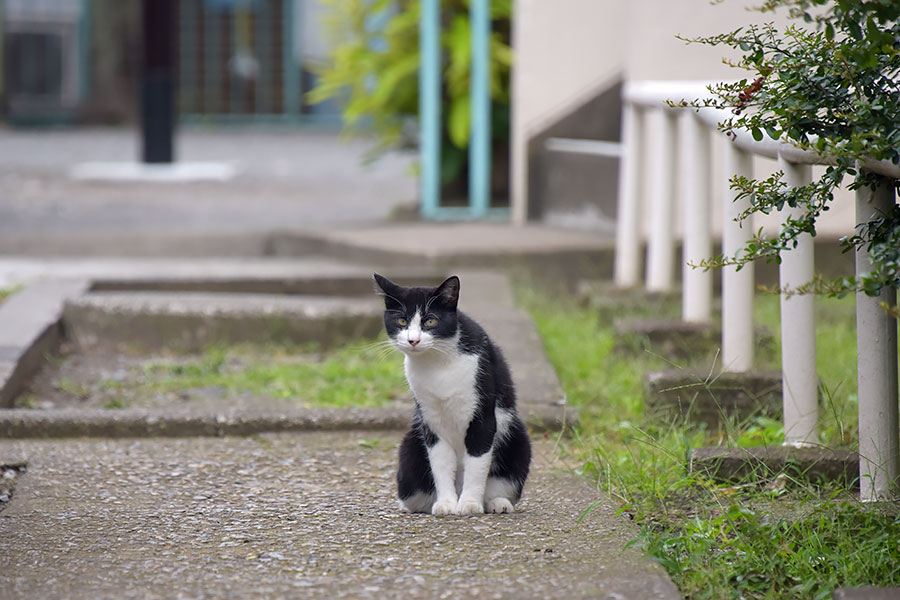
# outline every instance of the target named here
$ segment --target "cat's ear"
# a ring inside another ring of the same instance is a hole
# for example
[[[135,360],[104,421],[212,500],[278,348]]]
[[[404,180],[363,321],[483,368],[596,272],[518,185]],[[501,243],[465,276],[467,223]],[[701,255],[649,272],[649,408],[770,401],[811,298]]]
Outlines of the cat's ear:
[[[460,287],[460,279],[455,275],[448,278],[435,289],[434,296],[440,299],[442,303],[448,308],[455,309],[457,306]]]
[[[399,285],[398,285],[377,273],[374,273],[375,289],[376,294],[383,296],[387,307],[390,302],[401,304],[399,298],[402,293]]]

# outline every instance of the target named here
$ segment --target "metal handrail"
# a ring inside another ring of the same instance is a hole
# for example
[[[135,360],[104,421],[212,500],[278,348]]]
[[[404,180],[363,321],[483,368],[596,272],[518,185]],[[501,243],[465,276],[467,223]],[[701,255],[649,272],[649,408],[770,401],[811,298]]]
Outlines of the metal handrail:
[[[710,82],[694,81],[630,81],[623,86],[623,101],[633,105],[651,109],[668,108],[675,110],[685,110],[669,107],[668,102],[692,101],[712,98],[713,94],[708,90]],[[836,165],[835,159],[814,150],[803,149],[792,143],[781,139],[775,140],[763,132],[763,140],[756,141],[750,133],[744,130],[734,129],[731,136],[732,143],[740,149],[755,155],[777,160],[780,156],[794,164],[827,165]],[[870,159],[861,161],[860,166],[865,170],[895,179],[900,179],[900,165],[884,160],[874,160]],[[734,116],[729,110],[704,107],[693,111],[708,127],[715,128]],[[810,135],[810,145],[815,145],[816,137]]]
[[[655,292],[672,288],[675,243],[672,226],[677,208],[676,195],[682,196],[685,221],[683,252],[683,320],[704,322],[711,320],[712,274],[688,266],[710,256],[712,247],[710,223],[710,133],[733,116],[728,110],[709,108],[679,108],[667,103],[712,97],[705,81],[629,81],[623,87],[623,133],[616,243],[615,281],[621,288],[639,285],[640,274],[642,198],[647,195],[651,236],[647,239],[646,289]],[[857,318],[860,484],[863,501],[891,498],[900,477],[900,426],[898,418],[897,323],[879,307],[882,301],[895,302],[895,290],[891,289],[874,298],[857,293]],[[818,445],[818,404],[813,297],[782,294],[782,361],[785,445]],[[725,163],[722,249],[727,257],[740,253],[751,238],[751,228],[741,228],[737,220],[751,206],[748,197],[737,197],[730,184],[733,175],[752,177],[752,156],[776,159],[788,185],[799,187],[812,181],[810,165],[835,164],[833,158],[766,135],[758,142],[746,131],[734,130],[725,148]],[[725,371],[747,371],[753,367],[753,297],[755,289],[752,262],[739,271],[733,265],[722,268],[722,354]],[[888,211],[895,202],[894,189],[900,174],[900,166],[887,161],[863,160],[860,168],[888,177],[874,191],[867,188],[856,190],[856,222],[866,222],[875,213]],[[781,257],[780,276],[782,288],[792,289],[813,280],[813,241],[809,234],[802,234],[795,248]],[[867,251],[858,248],[855,265],[859,275],[871,268]],[[644,192],[644,154],[650,155],[648,194]],[[801,209],[784,207],[782,219],[795,218]],[[675,168],[680,156],[681,192],[675,189]],[[646,139],[652,140],[648,153],[643,146]],[[682,119],[680,133],[676,121]]]

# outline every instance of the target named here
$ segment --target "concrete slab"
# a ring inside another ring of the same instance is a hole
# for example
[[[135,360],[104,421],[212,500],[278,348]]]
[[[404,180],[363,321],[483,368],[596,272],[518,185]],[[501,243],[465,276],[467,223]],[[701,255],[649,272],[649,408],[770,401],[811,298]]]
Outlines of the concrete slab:
[[[79,272],[98,278],[70,292],[73,297],[57,296],[58,304],[66,300],[61,322],[67,339],[83,352],[160,351],[198,352],[214,344],[248,342],[317,342],[326,346],[363,337],[374,337],[382,331],[383,305],[373,292],[370,267],[301,260],[297,265],[187,261],[178,268],[170,261],[151,261],[88,261]],[[367,417],[375,428],[405,428],[409,418],[409,407],[399,413],[386,409],[370,413],[307,411],[261,403],[254,411],[222,399],[213,406],[191,410],[123,411],[7,410],[0,414],[0,428],[8,437],[166,435],[242,435],[249,432],[363,427]],[[517,387],[520,410],[529,426],[540,431],[557,431],[577,423],[577,410],[567,407],[559,380],[544,354],[540,338],[528,314],[517,308],[509,277],[496,272],[462,271],[461,309],[478,319],[506,354]],[[405,268],[384,273],[402,283],[431,285],[442,281],[443,275]],[[297,293],[316,289],[350,296],[310,296]],[[58,334],[39,356],[34,368],[43,364],[43,355],[60,343]],[[234,289],[276,293],[228,293]],[[18,354],[12,352],[8,366],[14,368]],[[16,310],[28,312],[30,304],[18,304]],[[18,314],[8,313],[9,321],[19,320]]]
[[[11,439],[93,437],[104,438],[243,436],[269,432],[290,432],[364,430],[402,431],[409,427],[413,404],[380,408],[345,407],[341,408],[305,408],[294,406],[272,407],[273,402],[261,398],[252,408],[245,400],[235,407],[223,399],[216,408],[201,406],[136,409],[0,409],[0,438]],[[530,430],[535,433],[556,432],[575,425],[578,416],[575,411],[564,412],[556,407],[526,404],[520,407],[520,412]]]
[[[709,365],[715,358],[721,345],[721,327],[710,323],[690,323],[685,321],[654,318],[628,318],[614,320],[613,331],[620,340],[618,348],[626,348],[641,352],[650,352],[673,362],[680,361],[688,361],[692,364]]]
[[[155,352],[165,349],[177,352],[200,352],[213,345],[243,343],[299,343],[316,342],[328,348],[353,340],[375,337],[383,327],[383,307],[373,293],[371,298],[187,292],[93,292],[67,301],[63,315],[63,321],[67,337],[82,351],[114,351],[118,349],[145,352]]]
[[[270,241],[272,253],[279,256],[302,256],[313,252],[345,259],[398,266],[413,265],[447,268],[471,267],[529,267],[545,276],[557,279],[565,278],[574,284],[575,279],[586,274],[601,278],[611,276],[614,245],[613,236],[541,225],[514,226],[498,223],[383,223],[372,226],[344,226],[302,231],[288,231],[273,234]]]
[[[93,289],[151,289],[176,291],[184,288],[186,282],[203,282],[208,286],[218,286],[208,291],[253,291],[265,293],[265,289],[248,289],[250,285],[261,285],[265,280],[319,282],[353,279],[364,280],[371,276],[372,267],[322,257],[308,258],[263,258],[224,256],[213,258],[196,257],[192,258],[124,258],[120,257],[70,258],[2,256],[0,260],[0,286],[25,285],[46,278],[70,278],[91,280]],[[248,282],[245,288],[223,287],[230,281]],[[405,270],[400,276],[417,276],[425,274]],[[369,285],[366,294],[374,288]]]
[[[690,471],[703,473],[718,481],[733,482],[744,480],[753,475],[764,478],[783,473],[793,477],[815,482],[823,481],[840,483],[849,487],[858,487],[859,461],[857,452],[827,449],[823,447],[807,448],[798,448],[786,446],[767,446],[732,448],[720,447],[696,448],[691,451],[690,462]]]
[[[135,129],[80,129],[74,130],[4,131],[4,142],[0,150],[0,254],[32,254],[66,256],[80,254],[139,255],[233,255],[252,251],[256,257],[266,252],[264,238],[269,232],[286,228],[306,228],[385,220],[399,207],[414,203],[417,182],[408,169],[415,159],[414,154],[390,153],[369,167],[363,163],[372,141],[343,139],[337,133],[275,129],[186,129],[178,134],[176,154],[179,161],[235,164],[240,173],[228,182],[147,183],[72,181],[68,170],[77,163],[122,161],[139,155]]]
[[[222,162],[176,162],[169,164],[152,164],[133,162],[88,162],[74,165],[69,172],[73,179],[80,181],[146,183],[185,183],[201,181],[227,182],[235,178],[239,172],[236,163]]]
[[[444,597],[485,600],[494,598],[551,599],[624,598],[671,600],[681,597],[663,569],[626,543],[637,535],[636,527],[584,481],[563,471],[551,443],[537,441],[531,475],[517,513],[456,518],[405,514],[396,505],[394,480],[399,433],[354,432],[287,434],[246,437],[134,440],[0,441],[0,462],[26,461],[29,465],[0,521],[0,537],[11,550],[0,557],[0,583],[5,598],[221,598],[426,599]]]
[[[712,373],[708,370],[682,369],[669,369],[649,372],[644,377],[645,400],[648,411],[666,418],[704,423],[713,430],[724,428],[726,418],[739,421],[755,415],[779,416],[782,409],[782,378],[780,372]]]

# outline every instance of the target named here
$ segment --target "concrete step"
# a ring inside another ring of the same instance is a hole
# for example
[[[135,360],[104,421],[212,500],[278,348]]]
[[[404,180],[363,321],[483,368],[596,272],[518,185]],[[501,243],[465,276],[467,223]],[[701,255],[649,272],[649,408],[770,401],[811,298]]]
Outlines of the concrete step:
[[[83,351],[112,351],[123,350],[153,352],[166,349],[178,352],[199,352],[213,345],[241,343],[315,343],[330,347],[355,339],[377,336],[383,325],[383,307],[377,298],[255,294],[185,292],[124,292],[93,292],[68,300],[63,311],[63,324],[67,338]]]
[[[383,333],[383,302],[372,292],[371,267],[345,266],[332,276],[312,263],[293,269],[291,277],[276,277],[271,269],[256,277],[246,270],[218,270],[201,275],[202,262],[162,275],[159,263],[125,272],[124,263],[94,279],[82,280],[76,288],[64,287],[53,297],[53,309],[39,320],[45,329],[50,323],[58,334],[39,348],[32,370],[5,381],[1,388],[8,397],[7,406],[48,354],[56,350],[63,336],[81,352],[97,353],[198,352],[214,344],[312,342],[330,346]],[[462,271],[461,309],[477,319],[506,354],[517,389],[520,411],[532,427],[557,430],[577,422],[577,411],[567,407],[559,381],[544,353],[541,340],[529,315],[516,306],[509,277],[495,272]],[[228,407],[195,414],[162,411],[147,413],[120,411],[81,412],[76,415],[59,410],[33,411],[18,409],[3,411],[0,427],[10,437],[34,437],[44,431],[60,435],[102,435],[104,431],[119,430],[137,435],[207,434],[211,431],[235,432],[246,426],[259,431],[309,428],[314,421],[306,411],[269,410],[262,404],[256,414],[232,410],[234,419],[228,416]],[[44,303],[28,301],[30,287],[0,315],[0,331],[6,322],[36,323],[30,313],[50,302],[48,293]],[[443,277],[431,272],[394,268],[384,274],[402,283],[437,284]],[[406,427],[409,408],[400,420],[383,411],[372,422]],[[330,419],[342,427],[361,427],[360,423],[347,414]],[[353,294],[349,295],[308,295],[289,292],[316,289]],[[219,428],[219,419],[239,424],[233,427]],[[49,279],[34,286],[42,290],[52,285]],[[9,372],[16,366],[16,357],[10,358]]]

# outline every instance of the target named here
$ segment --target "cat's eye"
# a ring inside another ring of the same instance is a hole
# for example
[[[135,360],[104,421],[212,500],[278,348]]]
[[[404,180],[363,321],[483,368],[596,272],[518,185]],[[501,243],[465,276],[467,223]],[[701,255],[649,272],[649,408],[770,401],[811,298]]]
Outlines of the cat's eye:
[[[433,327],[437,325],[438,324],[438,320],[434,317],[428,317],[424,322],[424,326],[427,327]]]
[[[408,321],[405,318],[401,317],[397,317],[397,322],[400,326],[404,327],[408,325]]]

